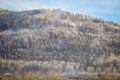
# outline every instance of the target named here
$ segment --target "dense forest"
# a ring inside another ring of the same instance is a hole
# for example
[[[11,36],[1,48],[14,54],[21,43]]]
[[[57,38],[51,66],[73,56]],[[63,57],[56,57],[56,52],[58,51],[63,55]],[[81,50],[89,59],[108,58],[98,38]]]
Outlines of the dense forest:
[[[0,9],[0,70],[1,74],[8,72],[10,73],[19,72],[17,73],[36,72],[42,72],[44,73],[50,71],[65,73],[77,73],[85,71],[94,72],[102,72],[109,69],[110,72],[119,73],[120,73],[120,25],[116,23],[109,21],[105,21],[101,19],[90,17],[92,16],[81,14],[76,14],[58,9],[52,9],[54,10],[46,9],[31,10],[25,11],[12,11],[8,10]]]

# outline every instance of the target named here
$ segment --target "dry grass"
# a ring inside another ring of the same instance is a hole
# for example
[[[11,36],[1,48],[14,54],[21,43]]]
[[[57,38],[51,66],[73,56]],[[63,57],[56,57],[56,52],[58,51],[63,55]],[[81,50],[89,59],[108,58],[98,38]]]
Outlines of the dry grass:
[[[111,76],[108,72],[108,74],[104,74],[101,78],[101,80],[120,80],[120,75],[114,75],[116,74],[112,75]]]
[[[0,80],[62,80],[60,74],[58,73],[53,72],[49,72],[47,75],[41,74],[27,73],[27,74],[23,76],[19,74],[9,75],[4,75],[0,76]]]
[[[19,74],[8,75],[4,75],[0,76],[0,80],[65,80],[69,80],[69,76],[67,79],[65,78],[66,79],[62,78],[60,74],[55,72],[49,72],[48,74],[44,75],[45,74],[41,74],[27,73],[27,74],[23,76]],[[110,73],[106,73],[103,75],[97,76],[99,75],[95,76],[97,75],[92,75],[86,74],[85,76],[76,78],[74,77],[70,80],[120,80],[120,75],[115,75],[117,74],[113,75],[109,74]]]

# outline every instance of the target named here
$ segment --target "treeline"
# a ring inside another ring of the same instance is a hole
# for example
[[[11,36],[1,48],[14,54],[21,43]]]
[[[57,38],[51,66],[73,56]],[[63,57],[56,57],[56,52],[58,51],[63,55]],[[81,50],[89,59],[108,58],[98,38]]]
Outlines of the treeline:
[[[52,61],[32,61],[16,60],[0,60],[0,70],[1,74],[8,73],[15,74],[13,73],[25,74],[30,72],[35,73],[41,73],[45,74],[51,71],[53,72],[57,72],[63,74],[79,74],[79,72],[86,72],[97,73],[95,72],[99,73],[104,72],[107,70],[111,73],[120,73],[120,69],[119,65],[120,67],[119,63],[120,59],[119,56],[116,61],[112,60],[112,58],[107,58],[105,59],[101,57],[102,58],[100,58],[92,63],[95,63],[91,65],[92,64],[87,64],[86,66],[85,62],[83,65],[83,63],[71,62],[66,62],[63,60],[64,61],[53,60],[55,61],[50,60]]]

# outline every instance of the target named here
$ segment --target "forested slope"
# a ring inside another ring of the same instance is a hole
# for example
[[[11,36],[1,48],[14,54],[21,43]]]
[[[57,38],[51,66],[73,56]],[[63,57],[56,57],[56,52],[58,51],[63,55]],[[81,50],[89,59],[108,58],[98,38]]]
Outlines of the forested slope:
[[[112,22],[108,22],[101,19],[93,18],[87,15],[81,14],[74,14],[70,12],[60,10],[60,9],[51,10],[47,9],[32,10],[26,11],[16,12],[18,11],[12,11],[1,9],[0,10],[0,58],[3,59],[1,64],[4,66],[4,65],[13,63],[13,64],[17,66],[21,65],[10,61],[10,63],[3,60],[12,60],[16,61],[17,59],[18,63],[20,60],[25,61],[32,62],[30,61],[37,61],[35,62],[39,64],[39,62],[46,64],[52,64],[52,61],[56,63],[54,66],[57,64],[61,69],[59,70],[64,72],[64,71],[69,68],[66,67],[69,62],[69,66],[73,67],[73,71],[79,71],[83,70],[85,71],[89,70],[89,67],[93,71],[101,71],[107,69],[105,68],[109,68],[113,71],[115,71],[120,72],[120,25],[116,23]],[[48,67],[47,71],[51,68],[47,65],[42,65]],[[12,67],[12,65],[11,64],[7,68],[9,72],[9,67]],[[31,62],[31,66],[34,65],[35,67],[34,62],[33,63],[33,64]],[[36,63],[36,66],[40,67]],[[28,65],[26,68],[30,67]],[[41,69],[44,68],[43,66]],[[53,65],[50,66],[53,67]]]

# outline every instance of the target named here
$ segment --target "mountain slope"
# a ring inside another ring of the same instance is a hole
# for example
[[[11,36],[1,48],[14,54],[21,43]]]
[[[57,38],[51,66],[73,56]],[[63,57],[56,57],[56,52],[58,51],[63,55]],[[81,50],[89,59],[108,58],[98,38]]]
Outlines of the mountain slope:
[[[24,11],[20,12],[12,11],[1,10],[0,13],[0,55],[1,59],[23,60],[28,61],[36,60],[39,61],[51,61],[55,60],[58,61],[62,61],[76,63],[80,64],[86,71],[86,68],[92,66],[96,69],[96,67],[105,67],[105,63],[109,68],[113,63],[118,64],[120,64],[120,58],[119,60],[120,54],[120,25],[117,24],[112,22],[107,22],[103,20],[90,17],[91,16],[80,14],[75,14],[57,9],[55,10],[44,9],[41,9],[37,10]],[[120,68],[117,67],[120,65],[113,65],[113,69],[115,67],[118,72],[120,72]]]

